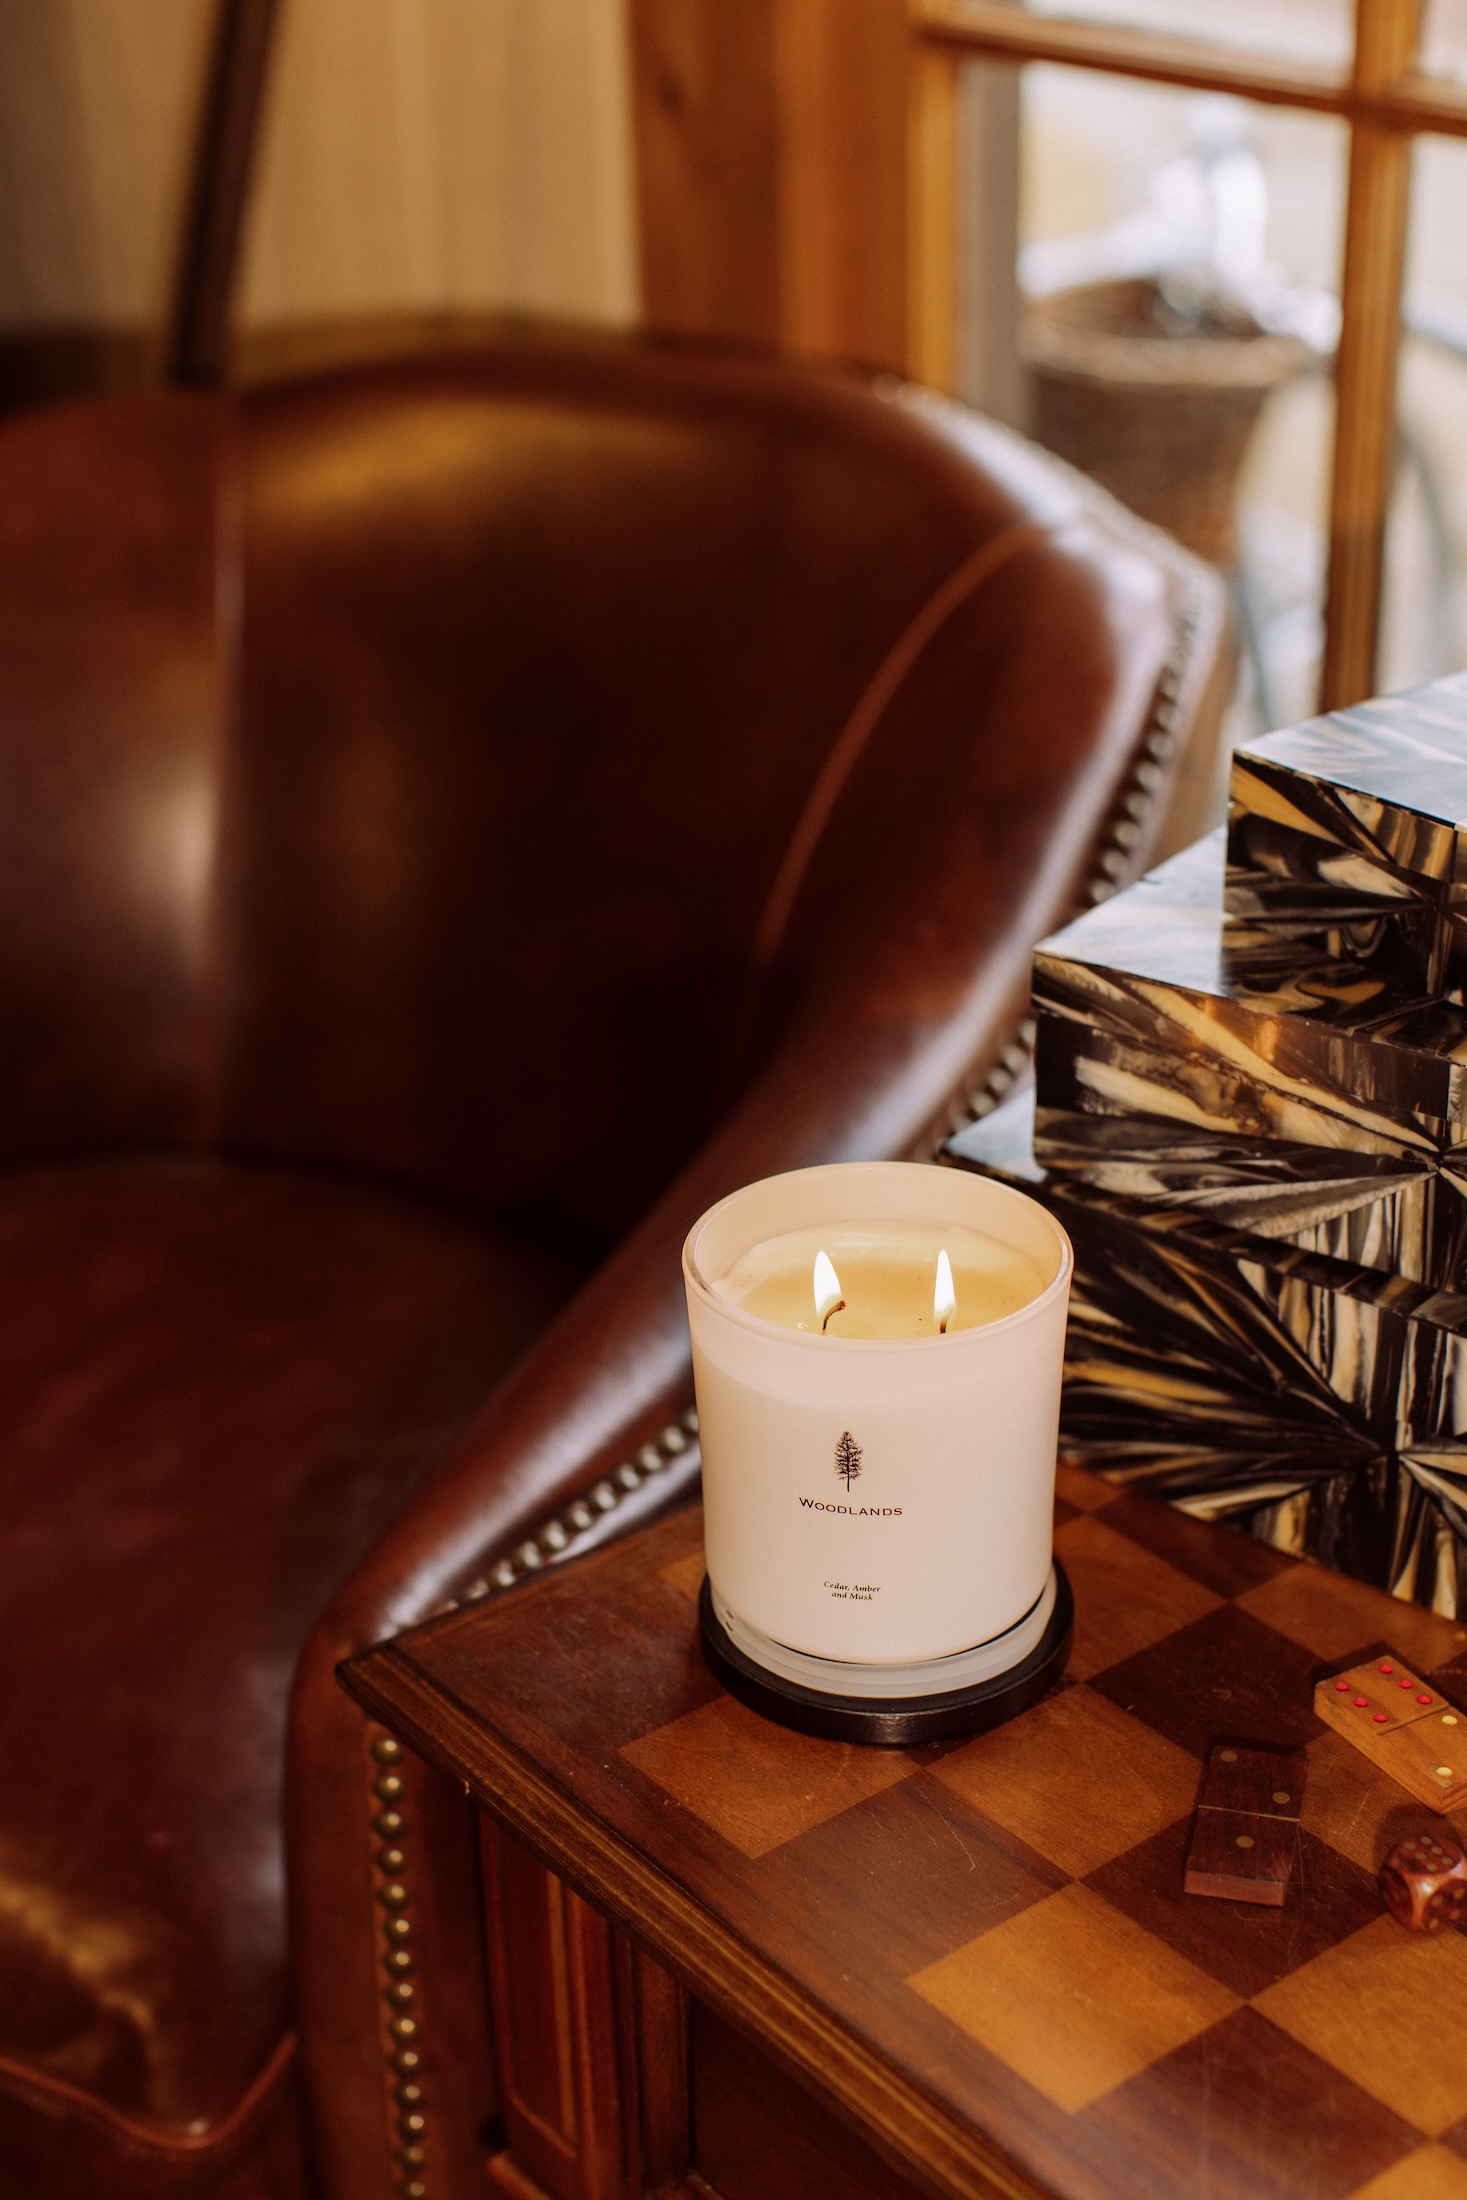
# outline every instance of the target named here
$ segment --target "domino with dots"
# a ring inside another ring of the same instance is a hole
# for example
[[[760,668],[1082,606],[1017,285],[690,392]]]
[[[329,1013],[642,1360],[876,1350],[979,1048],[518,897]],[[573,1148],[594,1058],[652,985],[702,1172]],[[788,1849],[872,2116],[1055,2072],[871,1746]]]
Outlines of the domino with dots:
[[[1298,1825],[1308,1764],[1305,1752],[1217,1741],[1210,1750],[1185,1866],[1184,1892],[1275,1907],[1284,1905],[1297,1847]]]
[[[1316,1684],[1314,1712],[1419,1800],[1443,1814],[1467,1797],[1467,1717],[1391,1653]]]

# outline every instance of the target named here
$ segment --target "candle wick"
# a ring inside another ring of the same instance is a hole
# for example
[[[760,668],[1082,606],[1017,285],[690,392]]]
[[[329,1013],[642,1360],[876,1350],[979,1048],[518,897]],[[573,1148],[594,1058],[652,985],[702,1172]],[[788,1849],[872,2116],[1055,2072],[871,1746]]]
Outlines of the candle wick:
[[[821,1326],[822,1335],[826,1331],[829,1321],[835,1313],[844,1310],[847,1302],[842,1298],[831,1305],[825,1313]]]
[[[939,1323],[939,1334],[944,1336],[947,1332],[949,1316],[948,1313],[944,1312]]]

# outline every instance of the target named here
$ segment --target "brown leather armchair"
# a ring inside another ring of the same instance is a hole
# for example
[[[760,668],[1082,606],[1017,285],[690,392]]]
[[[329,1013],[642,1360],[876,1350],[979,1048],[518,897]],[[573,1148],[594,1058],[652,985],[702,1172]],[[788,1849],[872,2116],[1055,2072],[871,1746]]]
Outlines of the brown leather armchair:
[[[619,1528],[686,1487],[695,1466],[676,1247],[695,1213],[740,1180],[822,1158],[921,1151],[1021,1016],[1030,945],[1099,882],[1148,855],[1216,652],[1216,583],[1065,470],[984,423],[892,383],[628,343],[520,341],[489,351],[346,372],[229,397],[139,397],[26,417],[0,431],[0,1481],[6,1761],[0,1828],[0,2193],[29,2200],[479,2193],[491,2093],[466,1804],[375,1737],[332,1678],[344,1652]]]

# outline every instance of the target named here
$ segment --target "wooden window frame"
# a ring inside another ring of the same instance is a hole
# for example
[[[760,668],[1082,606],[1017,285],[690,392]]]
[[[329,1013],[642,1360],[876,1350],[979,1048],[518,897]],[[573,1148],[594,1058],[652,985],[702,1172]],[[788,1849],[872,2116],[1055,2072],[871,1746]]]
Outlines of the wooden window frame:
[[[1349,132],[1349,170],[1336,393],[1321,709],[1342,708],[1375,692],[1386,537],[1394,463],[1396,386],[1413,144],[1421,133],[1467,136],[1467,88],[1426,76],[1418,68],[1423,0],[1356,0],[1352,62],[1341,71],[1287,58],[1269,59],[1218,44],[1070,17],[1033,15],[1002,0],[911,0],[908,304],[908,371],[942,389],[954,386],[957,335],[953,224],[958,191],[958,75],[964,61],[1049,62],[1189,89],[1225,92],[1259,102],[1338,117]]]

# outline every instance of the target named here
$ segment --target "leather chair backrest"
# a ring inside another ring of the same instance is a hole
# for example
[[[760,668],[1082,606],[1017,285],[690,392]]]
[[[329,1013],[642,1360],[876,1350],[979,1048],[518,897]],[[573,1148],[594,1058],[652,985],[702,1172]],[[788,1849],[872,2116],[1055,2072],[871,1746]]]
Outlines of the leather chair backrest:
[[[852,381],[652,348],[522,346],[365,368],[227,398],[135,398],[31,417],[0,433],[0,1020],[12,1073],[0,1098],[0,1151],[13,1155],[172,1144],[287,1156],[397,1177],[600,1244],[616,1237],[707,1130],[755,932],[806,799],[864,690],[922,609],[975,548],[1026,517],[1025,499],[925,419]]]

